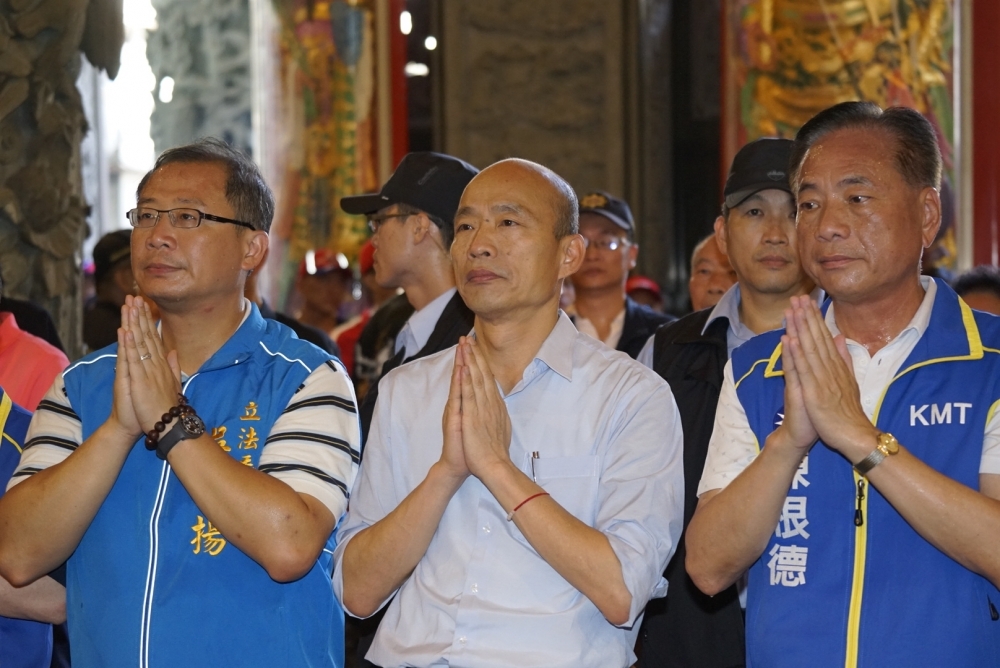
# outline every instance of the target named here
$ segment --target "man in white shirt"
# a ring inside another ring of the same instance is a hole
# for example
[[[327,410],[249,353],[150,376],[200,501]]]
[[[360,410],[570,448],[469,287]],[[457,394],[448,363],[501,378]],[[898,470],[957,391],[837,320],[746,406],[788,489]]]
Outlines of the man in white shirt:
[[[376,282],[383,288],[402,288],[414,311],[396,337],[392,356],[382,365],[381,376],[408,360],[428,355],[451,346],[471,329],[473,316],[457,294],[449,250],[453,236],[452,221],[464,188],[478,172],[476,168],[452,156],[430,152],[414,152],[406,155],[380,192],[343,198],[340,205],[346,213],[367,215],[375,250],[373,258]],[[362,442],[367,440],[371,418],[378,395],[378,383],[368,389],[361,406]]]
[[[939,229],[941,159],[933,126],[916,111],[855,102],[839,104],[817,115],[799,131],[792,157],[792,186],[798,201],[797,236],[803,269],[833,298],[825,314],[805,296],[792,298],[784,332],[765,333],[736,350],[727,366],[695,515],[687,530],[687,569],[697,586],[712,596],[750,569],[746,626],[748,666],[991,665],[1000,651],[1000,618],[994,601],[1000,600],[1000,418],[1000,321],[969,309],[946,284],[920,277],[920,259]]]
[[[631,666],[638,623],[648,598],[666,593],[662,570],[675,547],[680,528],[682,497],[679,418],[668,386],[648,369],[578,332],[558,307],[561,283],[580,266],[586,249],[577,231],[577,199],[565,181],[541,165],[507,159],[483,171],[467,187],[456,217],[452,255],[460,293],[476,314],[474,336],[463,337],[457,347],[405,365],[386,376],[348,520],[339,533],[333,586],[351,615],[370,616],[395,594],[366,658],[379,666]]]

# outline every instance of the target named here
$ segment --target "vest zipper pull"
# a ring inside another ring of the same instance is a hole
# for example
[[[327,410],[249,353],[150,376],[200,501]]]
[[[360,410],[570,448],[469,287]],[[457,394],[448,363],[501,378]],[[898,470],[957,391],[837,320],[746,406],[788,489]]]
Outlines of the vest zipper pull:
[[[865,483],[864,479],[859,479],[857,485],[857,505],[854,518],[854,523],[858,528],[864,524],[864,520],[862,508],[862,502],[865,498],[864,487]]]

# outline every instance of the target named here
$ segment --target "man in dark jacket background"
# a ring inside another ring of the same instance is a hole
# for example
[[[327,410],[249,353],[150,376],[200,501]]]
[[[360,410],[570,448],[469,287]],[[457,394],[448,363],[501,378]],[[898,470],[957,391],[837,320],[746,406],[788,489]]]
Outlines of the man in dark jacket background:
[[[630,270],[635,267],[639,249],[634,238],[634,220],[627,202],[599,190],[580,198],[580,233],[584,236],[587,246],[585,260],[579,271],[571,279],[576,293],[574,322],[579,330],[628,355],[634,359],[658,326],[675,319],[636,302],[626,295],[626,285]]]
[[[669,383],[681,414],[684,439],[685,498],[684,525],[689,523],[697,503],[696,491],[703,470],[726,363],[734,349],[754,336],[781,327],[783,316],[792,296],[809,293],[814,286],[801,269],[795,241],[795,207],[787,175],[792,142],[784,139],[761,139],[744,146],[735,157],[725,186],[722,213],[714,223],[717,246],[727,254],[739,280],[713,308],[703,309],[658,329],[639,356],[639,361],[654,369]],[[665,573],[670,585],[667,598],[650,601],[640,635],[640,667],[645,668],[676,668],[695,666],[706,668],[729,668],[744,665],[744,632],[739,593],[736,585],[712,598],[699,592],[684,569],[685,552],[683,539]]]

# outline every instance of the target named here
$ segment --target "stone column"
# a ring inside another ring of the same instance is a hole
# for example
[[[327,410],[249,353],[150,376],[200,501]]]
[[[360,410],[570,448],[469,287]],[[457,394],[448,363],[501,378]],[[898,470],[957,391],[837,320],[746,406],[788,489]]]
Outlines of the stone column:
[[[80,95],[75,86],[80,67],[81,48],[94,65],[117,75],[123,33],[121,0],[8,0],[0,9],[0,255],[5,295],[38,302],[52,313],[70,359],[80,355],[82,318],[80,256],[88,207],[83,195],[79,150],[86,127]]]

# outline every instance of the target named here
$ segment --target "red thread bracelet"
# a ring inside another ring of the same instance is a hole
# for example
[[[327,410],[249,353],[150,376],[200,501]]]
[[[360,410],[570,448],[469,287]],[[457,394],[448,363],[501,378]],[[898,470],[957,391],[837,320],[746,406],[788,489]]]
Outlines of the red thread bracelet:
[[[543,491],[530,496],[524,500],[508,513],[506,518],[508,522],[512,521],[514,515],[519,509],[532,500],[539,497],[544,496],[548,496],[550,493]]]

